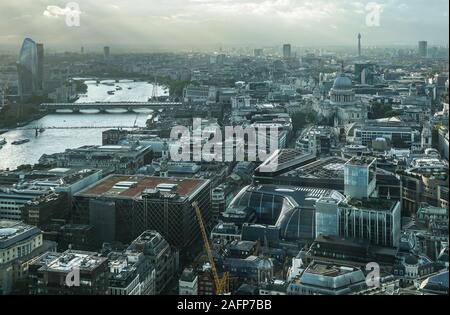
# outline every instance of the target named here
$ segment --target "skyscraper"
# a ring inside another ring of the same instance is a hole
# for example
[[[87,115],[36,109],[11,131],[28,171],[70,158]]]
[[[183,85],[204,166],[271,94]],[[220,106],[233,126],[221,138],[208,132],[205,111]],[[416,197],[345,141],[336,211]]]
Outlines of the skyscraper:
[[[34,95],[39,88],[39,80],[38,51],[36,43],[30,38],[26,38],[24,41],[20,51],[19,60],[17,61],[18,79],[18,90],[21,101]]]
[[[263,50],[264,49],[254,49],[254,56],[257,57],[262,57],[264,53]]]
[[[418,46],[418,53],[420,57],[425,58],[428,56],[428,45],[427,41],[419,41]]]
[[[104,49],[104,57],[105,59],[109,59],[110,55],[110,48],[109,46],[105,46]]]
[[[283,47],[283,56],[286,60],[287,59],[291,58],[291,45],[289,44],[285,44]]]
[[[39,90],[43,90],[44,74],[44,45],[40,43],[38,43],[37,46],[37,58],[38,64],[37,68],[38,82],[38,88]]]
[[[361,39],[362,37],[360,33],[358,35],[358,56],[360,57],[362,56],[361,43]]]

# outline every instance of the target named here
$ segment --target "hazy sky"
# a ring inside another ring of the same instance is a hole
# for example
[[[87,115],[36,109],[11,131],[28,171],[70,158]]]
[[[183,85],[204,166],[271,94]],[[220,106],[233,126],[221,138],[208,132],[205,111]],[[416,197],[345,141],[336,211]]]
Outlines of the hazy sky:
[[[448,0],[380,0],[376,1],[356,0],[77,0],[80,10],[80,27],[70,27],[66,25],[66,4],[71,1],[49,0],[0,0],[0,47],[19,47],[24,37],[29,37],[54,49],[71,49],[82,46],[92,50],[105,45],[143,49],[162,49],[231,46],[243,45],[252,47],[277,45],[287,42],[300,46],[345,45],[355,45],[357,33],[362,32],[364,45],[414,44],[419,40],[427,40],[432,44],[448,44],[449,7]],[[375,11],[366,7],[370,2],[378,4],[381,9],[379,26],[367,26],[366,21],[367,14]]]

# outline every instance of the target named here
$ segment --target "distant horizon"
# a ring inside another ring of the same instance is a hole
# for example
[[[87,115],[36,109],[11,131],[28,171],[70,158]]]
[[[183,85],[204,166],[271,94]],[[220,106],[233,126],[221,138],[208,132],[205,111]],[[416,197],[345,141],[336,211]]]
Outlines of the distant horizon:
[[[415,46],[418,41],[425,40],[432,46],[448,46],[449,5],[447,0],[379,0],[375,2],[367,0],[271,0],[101,0],[92,1],[80,0],[73,2],[62,0],[51,2],[44,0],[21,0],[20,3],[4,2],[0,4],[0,51],[17,51],[25,37],[29,37],[55,51],[77,51],[82,45],[86,48],[109,46],[125,50],[158,51],[208,50],[223,47],[251,47],[276,46],[289,43],[296,47],[356,47],[358,33],[363,34],[363,47],[408,45]],[[76,5],[72,8],[68,3]]]
[[[202,47],[194,47],[176,48],[167,46],[153,47],[144,47],[116,45],[107,44],[103,45],[99,44],[90,46],[75,46],[65,48],[49,45],[48,43],[37,40],[31,37],[24,37],[20,43],[6,47],[3,45],[0,49],[0,54],[18,54],[21,46],[25,38],[30,38],[36,42],[44,44],[46,54],[75,53],[80,53],[82,47],[84,48],[84,54],[103,54],[103,48],[108,45],[111,49],[111,54],[134,54],[157,53],[185,53],[189,52],[206,53],[219,52],[221,49],[226,51],[233,50],[247,50],[258,49],[273,50],[278,49],[281,53],[283,44],[291,44],[294,51],[299,50],[324,49],[342,49],[346,50],[357,49],[357,42],[353,45],[346,44],[322,45],[297,45],[289,42],[270,45],[262,45],[258,46],[254,45],[214,45]],[[416,43],[392,44],[383,44],[362,46],[362,50],[385,49],[414,49],[418,47],[418,40]],[[428,48],[432,48],[449,49],[449,43],[432,43],[428,42]]]

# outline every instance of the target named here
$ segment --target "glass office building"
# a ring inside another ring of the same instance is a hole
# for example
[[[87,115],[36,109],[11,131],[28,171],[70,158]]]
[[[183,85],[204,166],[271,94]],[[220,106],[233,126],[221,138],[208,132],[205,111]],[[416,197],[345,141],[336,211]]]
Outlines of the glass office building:
[[[349,197],[357,199],[364,198],[368,198],[372,195],[376,188],[376,159],[354,158],[345,164],[344,169],[344,177],[345,195]]]
[[[235,209],[244,209],[248,213],[254,213],[256,217],[256,223],[274,226],[280,229],[280,238],[288,240],[303,240],[310,241],[315,238],[315,213],[316,201],[323,197],[328,197],[340,202],[345,197],[336,191],[326,189],[303,187],[298,187],[267,185],[261,185],[259,186],[250,186],[246,187],[237,195],[228,208],[226,212]]]
[[[22,99],[34,96],[40,85],[39,80],[38,53],[37,44],[31,39],[27,37],[24,41],[20,51],[19,59],[17,62],[18,77],[19,89],[19,95]]]

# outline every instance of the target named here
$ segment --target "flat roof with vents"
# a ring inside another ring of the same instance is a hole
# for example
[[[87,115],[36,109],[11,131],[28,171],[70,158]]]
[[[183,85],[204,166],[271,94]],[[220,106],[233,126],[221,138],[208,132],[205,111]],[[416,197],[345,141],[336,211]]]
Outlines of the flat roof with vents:
[[[144,192],[152,191],[169,192],[180,197],[187,197],[194,194],[206,185],[211,181],[204,179],[180,178],[171,177],[167,178],[137,175],[138,176],[115,175],[111,175],[80,192],[75,196],[92,197],[99,197],[104,196],[122,198],[135,198],[140,197]]]

